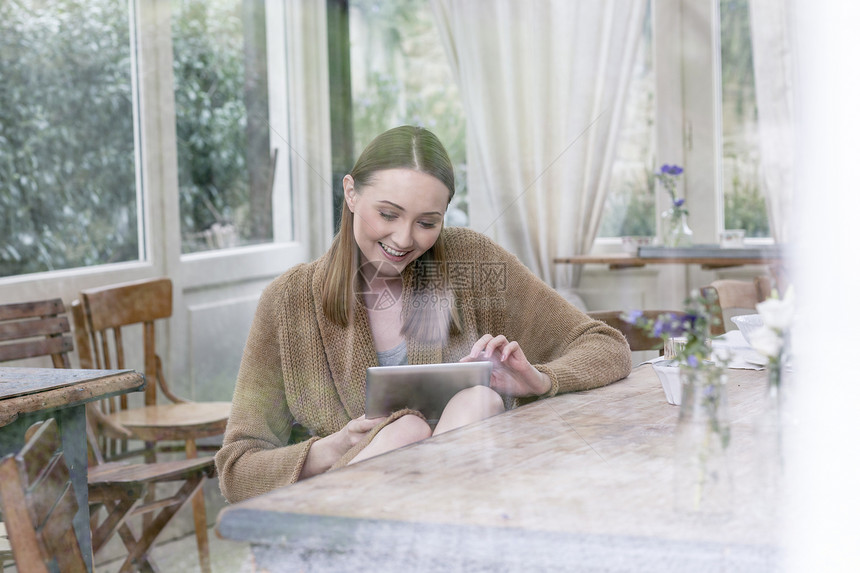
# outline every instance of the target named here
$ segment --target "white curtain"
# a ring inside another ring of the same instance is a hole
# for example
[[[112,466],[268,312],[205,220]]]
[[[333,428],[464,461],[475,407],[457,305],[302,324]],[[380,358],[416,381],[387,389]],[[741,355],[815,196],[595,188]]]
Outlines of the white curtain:
[[[647,0],[430,0],[463,99],[467,123],[468,182],[471,226],[498,241],[550,285],[557,286],[564,273],[551,262],[555,256],[588,253],[595,239],[607,189],[629,81]],[[572,281],[578,283],[578,271]]]
[[[796,162],[794,131],[795,121],[795,92],[794,79],[797,55],[794,51],[795,22],[794,3],[783,0],[750,0],[750,14],[761,158],[761,178],[767,205],[771,232],[776,241],[782,243],[789,242],[791,225],[790,219],[793,201]]]

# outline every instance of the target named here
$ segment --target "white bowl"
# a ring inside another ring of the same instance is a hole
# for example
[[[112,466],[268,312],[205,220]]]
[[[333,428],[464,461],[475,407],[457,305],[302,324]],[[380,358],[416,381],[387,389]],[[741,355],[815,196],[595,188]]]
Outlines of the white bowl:
[[[661,382],[668,403],[675,405],[681,405],[682,387],[680,373],[680,369],[677,361],[669,360],[660,360],[651,364],[654,370]]]
[[[730,320],[737,325],[747,343],[751,345],[750,338],[752,333],[763,326],[763,320],[760,314],[750,314],[746,315],[740,315],[731,317]]]
[[[637,255],[640,246],[647,246],[651,245],[653,241],[653,237],[647,236],[624,236],[621,238],[622,244],[622,250],[627,253]]]

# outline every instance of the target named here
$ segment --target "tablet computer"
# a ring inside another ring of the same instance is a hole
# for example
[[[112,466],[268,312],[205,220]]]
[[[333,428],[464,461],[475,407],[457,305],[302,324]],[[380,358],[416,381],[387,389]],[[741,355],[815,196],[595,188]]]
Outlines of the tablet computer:
[[[395,411],[406,408],[420,411],[432,424],[437,421],[449,400],[461,390],[478,385],[489,386],[492,367],[492,363],[488,361],[418,365],[382,366],[367,368],[366,387],[365,414],[367,418],[386,416]]]

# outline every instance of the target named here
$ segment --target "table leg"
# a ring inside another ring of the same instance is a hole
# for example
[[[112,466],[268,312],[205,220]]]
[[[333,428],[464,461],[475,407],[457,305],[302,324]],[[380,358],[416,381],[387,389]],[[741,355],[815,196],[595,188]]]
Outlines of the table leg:
[[[88,489],[87,482],[87,452],[85,406],[81,405],[56,410],[40,411],[29,414],[22,414],[13,422],[0,430],[0,457],[20,451],[25,442],[24,433],[32,424],[51,418],[56,420],[62,441],[64,457],[69,468],[70,477],[75,493],[78,509],[73,521],[73,526],[85,560],[90,571],[93,567],[92,545],[89,524]]]

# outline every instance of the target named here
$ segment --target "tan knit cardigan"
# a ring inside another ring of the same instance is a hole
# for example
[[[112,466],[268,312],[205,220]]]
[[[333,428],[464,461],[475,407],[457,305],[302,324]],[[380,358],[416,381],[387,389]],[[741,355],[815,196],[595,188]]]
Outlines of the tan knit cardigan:
[[[357,303],[352,322],[346,327],[337,326],[324,316],[321,299],[323,279],[330,252],[314,262],[297,265],[272,282],[262,294],[243,355],[223,445],[216,456],[221,492],[232,503],[297,481],[312,441],[338,431],[349,421],[364,414],[365,368],[378,364],[365,307]],[[409,364],[453,362],[468,354],[474,342],[483,334],[503,335],[519,343],[532,365],[549,376],[553,384],[546,396],[601,386],[629,375],[631,368],[631,352],[622,334],[579,311],[528,270],[519,260],[484,236],[462,227],[443,230],[450,270],[463,321],[461,333],[452,335],[445,347],[407,340]],[[414,263],[404,271],[404,309],[420,295],[413,290]],[[301,443],[287,444],[294,420],[310,430],[314,437]],[[381,425],[344,457],[350,460],[385,424]]]

